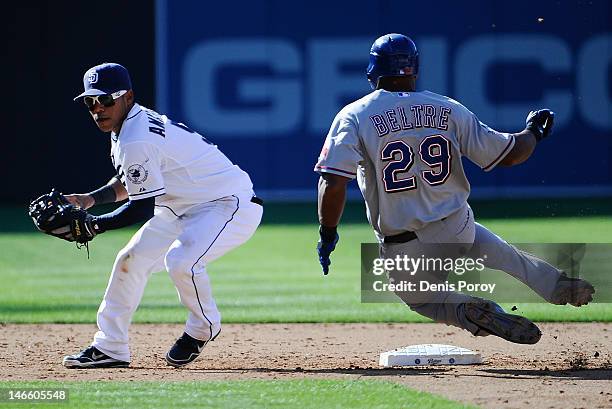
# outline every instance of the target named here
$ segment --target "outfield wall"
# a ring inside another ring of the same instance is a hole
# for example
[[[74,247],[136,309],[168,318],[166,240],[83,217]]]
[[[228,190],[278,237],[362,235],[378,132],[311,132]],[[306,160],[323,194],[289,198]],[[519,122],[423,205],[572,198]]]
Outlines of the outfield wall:
[[[484,197],[612,195],[612,174],[609,164],[612,147],[612,38],[609,2],[556,1],[474,2],[347,1],[202,3],[195,0],[177,7],[167,0],[158,0],[156,27],[157,106],[207,134],[253,174],[257,187],[271,197],[288,200],[313,197],[316,176],[310,172],[334,115],[345,104],[371,91],[364,75],[369,47],[375,37],[387,32],[401,32],[414,37],[421,51],[420,89],[427,89],[457,98],[489,125],[501,130],[517,131],[523,128],[525,115],[533,108],[550,107],[556,111],[556,136],[541,147],[530,162],[513,170],[498,170],[487,175],[469,163],[469,172],[476,196]]]
[[[468,172],[476,197],[612,196],[612,51],[611,6],[607,0],[577,1],[454,2],[448,1],[429,2],[344,0],[299,2],[263,1],[208,2],[159,0],[146,2],[109,1],[109,7],[96,8],[94,20],[104,22],[99,29],[86,29],[93,14],[88,4],[75,3],[11,5],[14,10],[5,17],[14,38],[7,46],[12,63],[1,68],[9,80],[15,103],[3,102],[8,121],[7,139],[9,148],[2,164],[6,187],[0,194],[0,201],[20,201],[54,185],[65,191],[90,189],[112,175],[106,136],[98,132],[82,107],[70,100],[80,89],[82,72],[91,65],[110,60],[121,62],[130,69],[138,99],[205,134],[252,175],[259,194],[272,200],[314,199],[316,178],[312,168],[331,120],[341,106],[369,92],[364,73],[370,43],[382,33],[401,32],[413,36],[421,50],[420,88],[446,94],[462,102],[490,126],[509,131],[521,130],[528,110],[548,106],[557,112],[556,136],[544,142],[529,162],[513,169],[499,169],[486,174],[467,162]],[[44,94],[47,104],[32,98]]]

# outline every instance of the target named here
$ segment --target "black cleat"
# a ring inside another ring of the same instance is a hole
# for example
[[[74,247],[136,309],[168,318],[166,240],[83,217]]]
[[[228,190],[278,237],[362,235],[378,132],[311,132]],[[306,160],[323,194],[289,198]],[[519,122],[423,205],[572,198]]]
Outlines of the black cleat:
[[[541,339],[541,332],[536,325],[526,318],[516,315],[508,314],[498,305],[492,301],[484,300],[480,300],[475,302],[465,303],[465,317],[481,329],[491,334],[502,338],[508,341],[521,344],[535,344]]]
[[[181,367],[188,364],[197,358],[203,349],[206,343],[205,341],[201,341],[194,338],[185,333],[175,342],[175,343],[167,353],[165,358],[168,364],[175,367]]]
[[[64,357],[63,361],[63,365],[68,368],[107,368],[128,367],[130,362],[123,361],[110,357],[103,353],[93,346],[91,346],[76,354]]]

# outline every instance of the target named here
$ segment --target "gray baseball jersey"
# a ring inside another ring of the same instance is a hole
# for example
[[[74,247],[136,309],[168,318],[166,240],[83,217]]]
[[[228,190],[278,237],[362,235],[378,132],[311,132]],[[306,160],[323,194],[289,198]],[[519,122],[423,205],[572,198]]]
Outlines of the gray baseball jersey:
[[[420,229],[430,222],[441,220],[464,206],[469,194],[470,186],[463,169],[461,157],[465,156],[486,171],[493,169],[514,146],[514,135],[496,131],[479,121],[475,115],[457,101],[428,91],[412,92],[393,92],[377,90],[343,108],[334,119],[315,168],[318,173],[332,173],[353,179],[357,177],[359,187],[366,202],[368,220],[379,238]]]

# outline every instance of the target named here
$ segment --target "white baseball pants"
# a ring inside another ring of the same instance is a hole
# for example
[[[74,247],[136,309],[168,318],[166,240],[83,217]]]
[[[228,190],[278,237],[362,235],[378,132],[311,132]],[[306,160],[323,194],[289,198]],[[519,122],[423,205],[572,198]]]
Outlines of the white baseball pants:
[[[167,209],[156,209],[156,215],[143,225],[124,248],[117,255],[106,291],[97,315],[98,332],[94,336],[93,346],[111,357],[124,361],[130,361],[128,330],[133,314],[140,302],[148,279],[152,273],[166,269],[175,285],[181,302],[189,311],[185,332],[194,338],[208,342],[218,335],[221,329],[220,314],[213,298],[209,279],[206,269],[208,263],[246,242],[255,232],[262,218],[263,210],[261,205],[251,202],[254,192],[248,191],[195,206],[179,217],[169,215]]]

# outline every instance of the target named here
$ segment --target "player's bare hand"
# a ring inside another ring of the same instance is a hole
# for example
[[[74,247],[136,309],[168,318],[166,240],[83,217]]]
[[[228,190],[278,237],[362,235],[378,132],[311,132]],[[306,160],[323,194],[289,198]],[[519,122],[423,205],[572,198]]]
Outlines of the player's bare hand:
[[[72,194],[64,196],[73,205],[85,210],[91,207],[95,204],[94,200],[92,196],[88,194]]]

